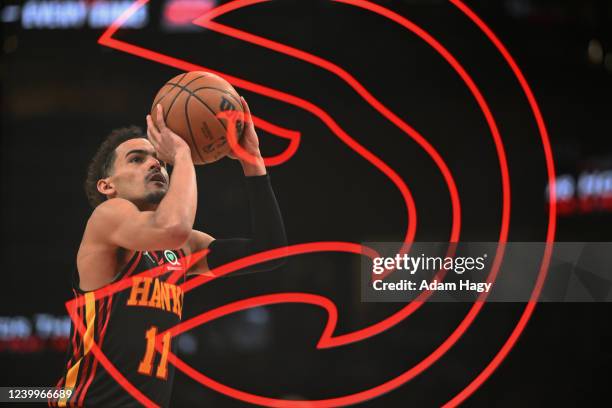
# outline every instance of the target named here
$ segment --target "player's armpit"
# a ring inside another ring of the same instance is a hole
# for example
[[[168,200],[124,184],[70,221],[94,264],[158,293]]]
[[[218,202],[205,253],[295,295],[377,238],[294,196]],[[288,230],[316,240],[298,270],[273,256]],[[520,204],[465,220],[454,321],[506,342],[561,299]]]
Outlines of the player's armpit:
[[[211,236],[198,230],[192,230],[187,242],[188,252],[187,262],[190,263],[189,257],[193,254],[205,249],[209,247],[210,243],[215,239]],[[188,270],[187,275],[195,275],[206,274],[204,275],[214,276],[209,269],[207,256],[204,256]]]
[[[160,222],[156,218],[156,213],[152,211],[140,211],[134,204],[127,200],[119,198],[113,198],[99,205],[94,211],[88,223],[88,227],[94,235],[104,242],[124,248],[134,250],[158,250],[170,248],[178,248],[184,245],[190,235],[190,229],[186,229],[183,225],[167,225]]]

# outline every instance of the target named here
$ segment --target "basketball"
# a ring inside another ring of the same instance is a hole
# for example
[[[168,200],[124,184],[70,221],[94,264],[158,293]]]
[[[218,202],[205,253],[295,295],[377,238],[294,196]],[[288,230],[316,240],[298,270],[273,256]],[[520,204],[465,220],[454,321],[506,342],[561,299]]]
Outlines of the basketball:
[[[212,73],[201,71],[194,71],[175,76],[164,84],[155,97],[151,109],[152,119],[156,118],[156,105],[161,104],[166,125],[189,144],[194,164],[205,164],[214,162],[226,156],[231,151],[228,139],[228,132],[235,121],[236,136],[239,142],[242,138],[244,114],[239,95],[236,91],[226,80]]]

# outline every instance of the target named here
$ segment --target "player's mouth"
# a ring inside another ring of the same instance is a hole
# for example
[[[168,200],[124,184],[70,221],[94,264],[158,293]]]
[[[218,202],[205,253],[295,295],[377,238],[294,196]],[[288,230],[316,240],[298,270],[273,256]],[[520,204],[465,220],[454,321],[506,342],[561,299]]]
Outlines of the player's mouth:
[[[163,185],[167,184],[167,181],[163,174],[158,172],[156,172],[148,176],[147,181],[148,182],[155,182],[165,184]]]

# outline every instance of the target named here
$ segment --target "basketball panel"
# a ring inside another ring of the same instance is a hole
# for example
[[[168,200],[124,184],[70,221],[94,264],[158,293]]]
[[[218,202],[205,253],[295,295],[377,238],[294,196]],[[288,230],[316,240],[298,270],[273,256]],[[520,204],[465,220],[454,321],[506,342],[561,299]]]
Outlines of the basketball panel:
[[[225,129],[209,108],[199,100],[192,96],[189,101],[188,108],[188,120],[193,133],[197,150],[194,156],[198,157],[199,164],[211,163],[218,160],[226,155],[230,150],[225,134]]]
[[[214,88],[220,90],[218,91],[227,92],[231,99],[236,105],[241,106],[240,97],[238,93],[231,84],[219,76],[211,73],[202,73],[207,75],[203,78],[198,79],[198,81],[193,83],[193,86],[189,86],[190,90],[195,90],[201,88]]]
[[[187,121],[185,120],[186,110],[185,110],[187,102],[190,97],[190,94],[185,92],[181,92],[176,99],[174,104],[168,115],[167,114],[166,124],[171,130],[187,142],[192,152],[192,157],[196,147],[196,143],[194,135],[190,131]]]
[[[154,108],[157,104],[162,102],[165,98],[167,98],[169,93],[176,89],[176,88],[170,85],[166,84],[159,90],[159,91],[155,96],[152,104],[152,108]]]
[[[222,112],[226,112],[231,115],[231,121],[234,121],[236,128],[236,135],[239,141],[242,137],[244,128],[244,113],[242,109],[242,105],[235,100],[229,92],[219,90],[217,89],[206,88],[195,91],[194,93],[198,101],[203,101],[210,109],[214,111],[216,115]],[[230,124],[230,120],[222,116],[217,117],[226,131]],[[231,113],[235,111],[235,115]]]
[[[192,156],[195,164],[203,164],[215,161],[226,155],[230,151],[226,128],[232,123],[236,124],[237,135],[238,139],[242,139],[244,128],[244,114],[239,96],[233,87],[222,78],[212,73],[201,71],[194,71],[176,75],[165,84],[156,95],[152,108],[152,117],[156,117],[155,105],[159,102],[162,106],[167,126],[187,141],[192,151]],[[230,119],[216,116],[221,112],[226,112],[233,115]]]

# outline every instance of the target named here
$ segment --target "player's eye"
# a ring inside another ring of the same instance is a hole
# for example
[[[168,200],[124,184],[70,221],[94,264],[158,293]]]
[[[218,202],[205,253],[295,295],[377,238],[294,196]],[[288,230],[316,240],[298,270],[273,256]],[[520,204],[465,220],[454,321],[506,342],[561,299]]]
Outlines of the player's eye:
[[[142,157],[138,156],[134,156],[128,161],[131,163],[133,162],[138,163],[142,162]]]

